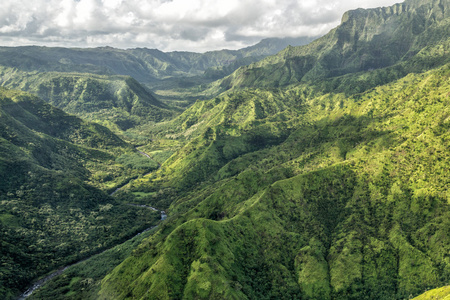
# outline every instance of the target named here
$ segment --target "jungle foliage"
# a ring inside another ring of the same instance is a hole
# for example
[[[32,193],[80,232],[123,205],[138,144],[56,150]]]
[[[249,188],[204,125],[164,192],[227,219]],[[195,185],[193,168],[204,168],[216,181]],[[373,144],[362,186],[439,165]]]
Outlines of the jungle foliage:
[[[109,211],[124,203],[137,203],[165,209],[170,216],[137,245],[127,246],[115,256],[109,252],[98,262],[99,271],[89,275],[92,265],[81,265],[51,282],[33,295],[31,299],[372,299],[429,299],[436,296],[447,297],[450,280],[450,202],[448,169],[450,165],[450,121],[449,0],[408,0],[393,7],[352,11],[345,14],[341,25],[323,37],[303,47],[289,47],[278,54],[243,68],[201,90],[209,99],[197,101],[176,117],[159,123],[143,123],[126,132],[136,140],[143,136],[139,149],[152,159],[146,162],[127,145],[114,147],[102,139],[67,141],[88,153],[82,165],[77,158],[70,161],[82,187],[101,193],[121,181],[130,182],[116,194]],[[33,154],[20,138],[24,133],[18,132],[4,137],[5,152],[10,154],[18,147],[42,167],[46,159]],[[20,220],[14,214],[14,202],[8,202],[11,208],[2,215],[2,223],[14,229]],[[104,202],[86,203],[80,199],[76,208],[100,213],[105,211]],[[8,197],[21,199],[26,194],[14,189]],[[15,183],[19,175],[2,188],[7,189]]]
[[[222,121],[211,127],[201,124],[204,130],[164,163],[157,173],[135,182],[132,191],[155,189],[160,191],[148,199],[151,203],[171,198],[170,220],[102,281],[101,298],[178,298],[281,299],[403,299],[431,288],[448,284],[450,279],[449,250],[449,211],[447,167],[449,163],[448,146],[449,87],[450,65],[439,69],[419,74],[411,74],[395,82],[349,97],[341,93],[334,93],[305,97],[296,117],[291,115],[292,106],[274,112],[277,117],[292,116],[283,125],[289,127],[280,131],[273,114],[258,121],[254,114],[249,130],[246,117],[233,118],[232,110],[218,110]],[[244,103],[252,106],[252,92],[240,92],[229,97],[229,105],[238,97],[247,93]],[[301,94],[303,88],[296,87],[284,93]],[[212,117],[199,119],[213,124],[217,118]],[[265,132],[262,143],[253,134]],[[270,92],[274,98],[283,99],[282,94]],[[260,100],[269,91],[258,91]]]
[[[128,206],[109,197],[105,192],[138,175],[150,171],[156,167],[142,164],[130,166],[121,162],[120,157],[127,155],[136,155],[133,148],[107,129],[95,123],[90,123],[65,113],[60,110],[29,94],[23,92],[1,89],[0,94],[0,240],[1,263],[0,270],[0,294],[2,299],[9,299],[25,288],[31,280],[59,267],[100,251],[125,239],[159,220],[159,213]],[[106,175],[99,178],[99,173]]]

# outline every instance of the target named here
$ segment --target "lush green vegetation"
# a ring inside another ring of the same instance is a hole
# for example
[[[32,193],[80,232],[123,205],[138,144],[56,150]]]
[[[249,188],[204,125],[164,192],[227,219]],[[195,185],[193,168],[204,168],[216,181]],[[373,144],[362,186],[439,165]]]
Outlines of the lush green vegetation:
[[[436,289],[426,292],[423,294],[413,299],[416,300],[426,300],[437,299],[446,300],[450,299],[450,286],[445,286],[447,287],[444,287]]]
[[[175,118],[156,123],[143,121],[123,134],[149,156],[144,156],[103,127],[82,121],[18,92],[3,91],[1,160],[3,201],[0,216],[7,261],[1,275],[17,269],[15,265],[28,259],[33,263],[19,268],[21,276],[0,277],[8,285],[1,291],[8,297],[35,274],[35,266],[46,263],[47,270],[119,240],[138,227],[156,221],[158,215],[126,204],[143,204],[167,210],[170,216],[151,234],[140,240],[101,254],[97,263],[80,264],[53,281],[34,297],[39,299],[405,299],[450,284],[450,201],[448,170],[450,165],[450,120],[449,1],[410,0],[388,8],[352,11],[344,15],[342,24],[327,35],[304,47],[288,47],[277,55],[240,69],[229,76],[197,91],[210,99],[197,101]],[[420,297],[446,296],[447,288],[427,292]],[[193,92],[193,84],[179,87],[180,94]],[[195,55],[184,52],[184,63],[193,62]],[[125,185],[112,199],[104,194]],[[65,233],[68,240],[62,243],[51,238]],[[101,236],[106,225],[115,236]],[[136,49],[143,56],[156,51]]]
[[[96,299],[95,295],[100,287],[99,283],[102,278],[122,261],[132,253],[133,249],[137,247],[144,239],[154,232],[154,229],[140,234],[122,244],[118,245],[76,265],[70,267],[64,274],[53,279],[41,288],[34,292],[28,299]]]
[[[151,166],[142,162],[130,164],[120,159],[126,156],[137,156],[131,147],[104,127],[93,123],[89,123],[65,113],[26,93],[1,89],[0,94],[0,188],[0,240],[1,244],[0,291],[1,298],[9,299],[19,292],[35,278],[53,269],[104,249],[125,239],[156,222],[160,214],[123,204],[110,198],[104,191],[115,188],[121,183],[155,168],[155,161]],[[98,178],[99,172],[105,172],[106,177]],[[93,186],[101,187],[103,191]]]
[[[1,68],[1,75],[5,80],[2,85],[9,88],[20,89],[34,94],[45,100],[52,105],[61,109],[68,113],[76,115],[84,119],[97,122],[117,132],[121,132],[141,124],[160,121],[175,116],[177,112],[159,101],[145,88],[132,78],[123,76],[110,76],[81,73],[65,73],[51,72],[47,73],[25,72],[10,68]]]
[[[258,121],[253,115],[251,131],[245,126],[250,119],[240,116],[236,110],[217,110],[222,119],[211,128],[205,124],[203,133],[192,138],[190,142],[164,163],[157,176],[136,183],[136,190],[158,186],[162,189],[150,201],[157,201],[158,197],[171,198],[171,223],[168,223],[103,280],[100,296],[104,298],[234,298],[267,299],[271,298],[354,299],[399,299],[418,294],[429,288],[447,284],[450,279],[450,268],[446,256],[449,251],[449,213],[446,170],[450,158],[446,150],[448,146],[448,100],[450,65],[424,74],[412,74],[398,81],[351,97],[334,93],[305,97],[299,114],[282,123],[291,127],[289,134],[255,148],[246,135],[262,126],[266,134],[278,132],[276,124],[268,127],[273,114]],[[225,101],[233,104],[235,98],[247,93],[243,102],[252,106],[252,90],[231,95]],[[303,86],[284,92],[291,95],[302,95]],[[259,95],[266,93],[281,100],[284,94],[259,91]],[[219,146],[222,142],[239,154],[228,156],[229,150]],[[287,106],[280,111],[289,115],[292,106]],[[212,116],[199,121],[217,120]]]

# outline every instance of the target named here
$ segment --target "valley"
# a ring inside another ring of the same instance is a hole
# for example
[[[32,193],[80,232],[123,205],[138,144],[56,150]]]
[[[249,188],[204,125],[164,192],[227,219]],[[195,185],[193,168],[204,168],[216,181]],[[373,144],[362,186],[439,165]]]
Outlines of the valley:
[[[66,266],[26,299],[401,299],[447,297],[450,280],[450,183],[450,2],[446,0],[408,0],[390,7],[352,10],[344,14],[340,25],[321,38],[265,40],[250,48],[196,53],[139,49],[90,48],[0,47],[0,213],[0,298],[16,299],[32,282]]]
[[[98,260],[97,256],[103,256],[106,252],[111,251],[111,249],[107,249],[98,254],[97,254],[74,263],[63,267],[41,279],[36,282],[21,295],[18,299],[21,300],[25,299],[32,295],[36,291],[43,286],[49,281],[55,277],[60,275],[68,269],[91,260]],[[127,241],[125,243],[135,240],[138,236],[142,235],[151,230],[157,228],[157,224],[144,230],[138,233]],[[157,212],[159,211],[155,208],[143,205],[127,204],[127,205],[135,207],[140,207],[146,209],[150,209]],[[162,210],[161,213],[161,221],[165,220],[167,216]]]

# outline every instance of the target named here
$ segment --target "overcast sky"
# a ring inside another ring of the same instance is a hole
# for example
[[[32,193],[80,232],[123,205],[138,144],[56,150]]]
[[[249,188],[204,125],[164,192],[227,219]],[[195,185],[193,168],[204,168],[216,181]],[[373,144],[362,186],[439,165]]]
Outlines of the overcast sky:
[[[345,11],[359,7],[366,8],[388,6],[403,0],[1,0],[0,9],[0,46],[38,45],[76,47],[88,47],[109,46],[121,48],[133,48],[138,47],[157,48],[164,51],[183,50],[199,52],[222,49],[236,49],[248,46],[268,37],[290,37],[323,35],[339,24],[342,15]]]

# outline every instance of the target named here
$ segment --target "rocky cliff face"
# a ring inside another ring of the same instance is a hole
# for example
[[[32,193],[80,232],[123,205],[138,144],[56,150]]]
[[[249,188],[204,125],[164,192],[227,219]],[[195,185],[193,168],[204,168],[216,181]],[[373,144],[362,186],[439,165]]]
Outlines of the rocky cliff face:
[[[448,22],[449,13],[449,1],[441,1],[409,1],[389,7],[370,9],[359,9],[350,11],[344,14],[341,24],[323,37],[305,46],[289,47],[277,54],[254,64],[241,68],[218,84],[224,89],[254,86],[283,86],[303,81],[315,80],[352,73],[382,68],[404,62],[413,57],[423,49],[439,43],[448,38],[448,33],[450,29]]]

